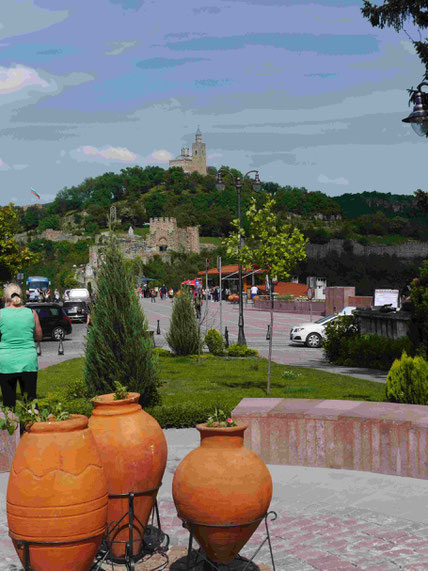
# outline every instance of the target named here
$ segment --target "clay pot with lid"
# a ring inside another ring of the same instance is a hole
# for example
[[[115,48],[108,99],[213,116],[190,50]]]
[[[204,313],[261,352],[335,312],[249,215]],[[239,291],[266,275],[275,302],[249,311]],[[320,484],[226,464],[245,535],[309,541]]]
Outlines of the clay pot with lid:
[[[187,528],[193,523],[194,536],[210,560],[217,563],[227,563],[233,560],[250,538],[268,510],[272,495],[272,480],[268,469],[264,463],[255,453],[244,447],[243,440],[246,424],[239,423],[234,427],[210,427],[206,424],[197,425],[201,438],[200,446],[188,454],[177,467],[173,481],[173,497],[179,517],[183,520]]]
[[[73,414],[71,419],[63,421],[37,422],[30,426],[23,435],[17,448],[10,474],[7,492],[7,512],[9,532],[22,563],[24,564],[24,549],[18,549],[18,541],[43,542],[43,545],[30,544],[30,567],[35,571],[87,571],[93,562],[106,528],[107,506],[107,489],[104,471],[86,416]]]
[[[105,471],[109,496],[123,494],[135,493],[148,490],[145,494],[134,498],[134,512],[137,519],[134,519],[133,540],[133,555],[137,554],[140,550],[147,523],[157,496],[158,488],[161,484],[167,458],[167,443],[163,432],[157,421],[142,409],[138,402],[140,395],[136,393],[128,393],[128,398],[114,401],[114,394],[104,394],[93,399],[94,409],[89,421]],[[129,538],[128,519],[128,498],[109,498],[107,523],[110,531],[114,528],[108,539],[114,558],[124,558],[126,551],[126,542]],[[125,515],[118,527],[114,525]]]

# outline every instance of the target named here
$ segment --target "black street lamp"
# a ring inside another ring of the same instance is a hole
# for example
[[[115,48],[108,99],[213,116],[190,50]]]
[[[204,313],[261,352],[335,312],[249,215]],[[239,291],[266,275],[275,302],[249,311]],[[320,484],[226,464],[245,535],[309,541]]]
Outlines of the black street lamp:
[[[255,191],[259,191],[261,188],[261,183],[259,178],[259,174],[257,170],[250,170],[242,177],[234,177],[232,173],[227,169],[223,167],[217,173],[216,187],[218,191],[223,191],[227,185],[223,182],[222,173],[228,174],[232,179],[232,185],[236,188],[238,200],[237,209],[239,225],[239,229],[241,228],[241,193],[243,182],[250,174],[255,173],[255,177],[252,186]],[[242,238],[239,230],[239,263],[238,267],[239,307],[238,334],[238,344],[242,345],[246,345],[246,340],[244,330],[243,303],[242,292],[242,273],[241,256]]]
[[[415,105],[411,114],[401,121],[406,123],[410,123],[416,134],[420,136],[428,136],[428,93],[426,93],[421,90],[422,86],[428,87],[428,83],[424,82],[418,85],[417,90],[412,90],[410,101]]]

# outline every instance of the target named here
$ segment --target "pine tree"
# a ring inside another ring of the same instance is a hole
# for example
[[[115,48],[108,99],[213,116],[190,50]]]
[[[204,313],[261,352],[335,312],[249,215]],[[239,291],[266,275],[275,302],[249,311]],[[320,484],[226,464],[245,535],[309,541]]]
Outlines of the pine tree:
[[[151,340],[149,336],[147,319],[137,298],[131,277],[114,236],[110,236],[107,242],[102,264],[97,277],[97,290],[91,314],[91,325],[88,329],[84,376],[86,384],[94,395],[98,394],[114,392],[114,382],[117,381],[131,391],[140,393],[140,405],[149,406],[159,403],[157,372],[157,363],[152,351]]]
[[[197,354],[201,344],[201,340],[192,299],[190,293],[186,292],[182,292],[175,296],[173,306],[169,330],[166,336],[167,341],[174,354],[179,355],[184,355]]]

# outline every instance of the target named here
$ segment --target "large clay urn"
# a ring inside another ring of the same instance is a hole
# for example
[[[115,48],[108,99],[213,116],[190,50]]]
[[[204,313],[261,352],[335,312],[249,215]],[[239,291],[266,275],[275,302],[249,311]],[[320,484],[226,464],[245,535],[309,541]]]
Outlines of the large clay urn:
[[[107,506],[107,488],[104,472],[86,416],[73,415],[68,421],[36,422],[23,434],[16,451],[10,474],[7,492],[7,515],[10,534],[21,561],[24,565],[24,548],[18,549],[18,541],[41,542],[45,544],[29,544],[30,566],[34,571],[87,571],[93,562],[106,528]]]
[[[200,446],[188,454],[177,467],[173,480],[173,497],[179,517],[183,520],[187,528],[193,523],[194,536],[210,560],[217,563],[227,563],[233,560],[249,539],[268,510],[272,495],[272,481],[271,476],[265,464],[255,453],[244,447],[243,438],[247,424],[239,423],[234,427],[209,427],[205,424],[196,425],[202,438]]]
[[[109,496],[147,491],[144,495],[134,497],[133,555],[139,553],[148,520],[156,499],[158,488],[161,484],[167,458],[167,443],[163,432],[157,421],[142,409],[138,402],[140,395],[136,393],[128,393],[127,399],[115,400],[113,394],[100,395],[93,400],[95,407],[88,423],[93,433],[105,471]],[[109,543],[113,556],[120,559],[126,555],[126,543],[129,539],[128,518],[128,499],[109,497],[108,512]]]

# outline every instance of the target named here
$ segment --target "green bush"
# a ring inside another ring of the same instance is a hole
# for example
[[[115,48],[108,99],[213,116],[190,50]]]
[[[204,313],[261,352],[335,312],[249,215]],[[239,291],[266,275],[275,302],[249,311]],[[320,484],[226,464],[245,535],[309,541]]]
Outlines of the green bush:
[[[415,358],[409,357],[404,351],[400,359],[395,360],[388,374],[386,385],[386,396],[388,400],[392,402],[428,405],[428,362],[418,355]]]
[[[232,357],[252,357],[258,355],[258,350],[249,348],[245,345],[234,344],[230,345],[226,351],[227,356]]]
[[[199,402],[184,403],[168,406],[158,406],[146,409],[145,410],[157,420],[162,428],[180,428],[193,427],[197,424],[206,422],[209,417],[211,416],[220,405],[206,405],[203,401]],[[221,404],[227,416],[231,416],[231,411],[235,405],[223,403]]]
[[[198,353],[200,348],[201,342],[200,333],[196,319],[195,311],[192,299],[189,292],[185,291],[179,295],[175,295],[169,329],[166,335],[166,340],[175,355],[185,356]]]
[[[153,350],[153,354],[159,357],[171,357],[173,356],[171,352],[168,350],[161,348],[154,348]]]
[[[210,329],[205,336],[204,340],[208,348],[210,353],[216,356],[223,356],[225,352],[225,346],[222,338],[219,332],[215,329]]]
[[[323,341],[323,347],[326,358],[331,362],[335,363],[340,359],[348,358],[348,349],[349,339],[359,335],[359,329],[357,320],[354,315],[340,317],[327,324],[325,330],[325,337]]]

